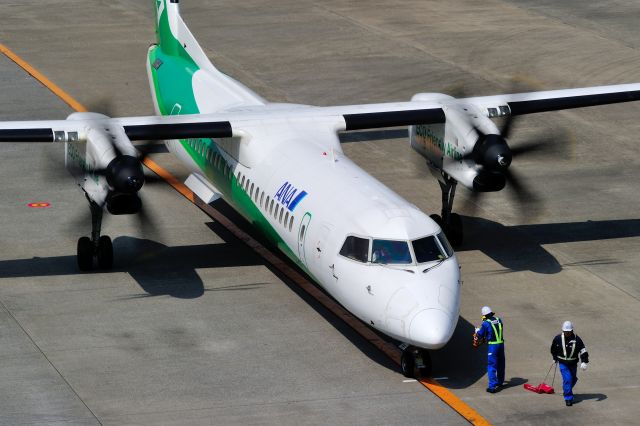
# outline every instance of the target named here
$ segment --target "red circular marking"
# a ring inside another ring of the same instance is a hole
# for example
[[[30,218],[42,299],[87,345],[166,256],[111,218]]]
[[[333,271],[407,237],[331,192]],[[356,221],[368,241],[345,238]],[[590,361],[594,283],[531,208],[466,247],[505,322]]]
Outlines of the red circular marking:
[[[47,202],[36,202],[32,203],[28,203],[27,206],[31,208],[47,208],[51,207],[51,204]]]

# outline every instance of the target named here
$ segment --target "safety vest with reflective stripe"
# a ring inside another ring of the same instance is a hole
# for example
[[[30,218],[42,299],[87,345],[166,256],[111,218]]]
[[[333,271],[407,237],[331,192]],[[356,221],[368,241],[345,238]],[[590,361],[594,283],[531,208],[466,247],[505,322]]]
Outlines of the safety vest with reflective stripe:
[[[574,340],[569,342],[571,345],[571,350],[568,356],[567,354],[567,350],[565,338],[564,333],[562,333],[561,336],[561,344],[563,352],[563,356],[557,356],[557,358],[566,361],[572,361],[577,360],[577,356],[574,356],[577,342],[577,339],[574,338]]]
[[[484,319],[492,326],[493,332],[494,340],[486,342],[489,344],[499,344],[504,343],[503,336],[503,324],[497,316],[494,320]]]

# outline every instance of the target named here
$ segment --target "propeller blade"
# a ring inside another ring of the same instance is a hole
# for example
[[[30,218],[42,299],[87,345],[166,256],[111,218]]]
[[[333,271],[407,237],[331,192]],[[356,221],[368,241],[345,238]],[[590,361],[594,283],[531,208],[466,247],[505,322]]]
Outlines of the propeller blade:
[[[110,97],[100,97],[102,98],[97,98],[86,104],[87,111],[98,113],[105,115],[109,117],[113,117],[115,110],[113,102]]]
[[[475,217],[478,209],[481,198],[481,193],[476,191],[469,191],[468,195],[464,202],[463,208],[466,215],[471,217]]]
[[[500,129],[500,133],[504,139],[509,139],[511,132],[513,128],[513,124],[515,119],[514,116],[510,115],[505,118],[505,120]]]
[[[524,142],[519,144],[511,149],[513,157],[524,154],[536,154],[551,155],[565,157],[569,157],[575,140],[570,131],[566,129],[562,129],[559,133],[557,130],[554,134],[546,134],[539,137],[531,138]]]
[[[505,175],[507,182],[511,189],[510,194],[513,194],[515,201],[519,206],[523,217],[528,218],[532,218],[538,215],[542,208],[542,202],[539,197],[522,183],[522,180],[517,173],[510,169],[505,171]]]
[[[140,194],[138,194],[142,202],[142,206],[136,215],[138,220],[140,230],[143,235],[148,236],[152,236],[156,239],[161,238],[161,234],[160,229],[157,225],[155,221],[148,213],[145,207],[145,203],[146,204]]]

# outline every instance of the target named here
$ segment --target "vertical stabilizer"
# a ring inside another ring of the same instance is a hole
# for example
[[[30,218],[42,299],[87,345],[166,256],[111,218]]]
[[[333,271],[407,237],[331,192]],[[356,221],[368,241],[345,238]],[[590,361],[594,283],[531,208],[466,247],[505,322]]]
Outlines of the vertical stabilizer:
[[[263,99],[245,86],[216,69],[202,49],[180,16],[179,0],[155,0],[157,46],[150,48],[148,62],[148,68],[151,87],[154,94],[158,111],[163,114],[184,113],[203,113],[216,112],[231,108],[266,104]]]

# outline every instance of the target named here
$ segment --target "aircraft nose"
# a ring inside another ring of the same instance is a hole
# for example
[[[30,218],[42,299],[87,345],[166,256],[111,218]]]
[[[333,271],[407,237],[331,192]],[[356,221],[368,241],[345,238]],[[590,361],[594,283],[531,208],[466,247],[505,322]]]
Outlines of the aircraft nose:
[[[409,338],[418,346],[429,349],[436,349],[440,348],[446,344],[452,335],[455,325],[448,313],[439,309],[428,309],[419,312],[414,316],[410,324],[409,331]]]

